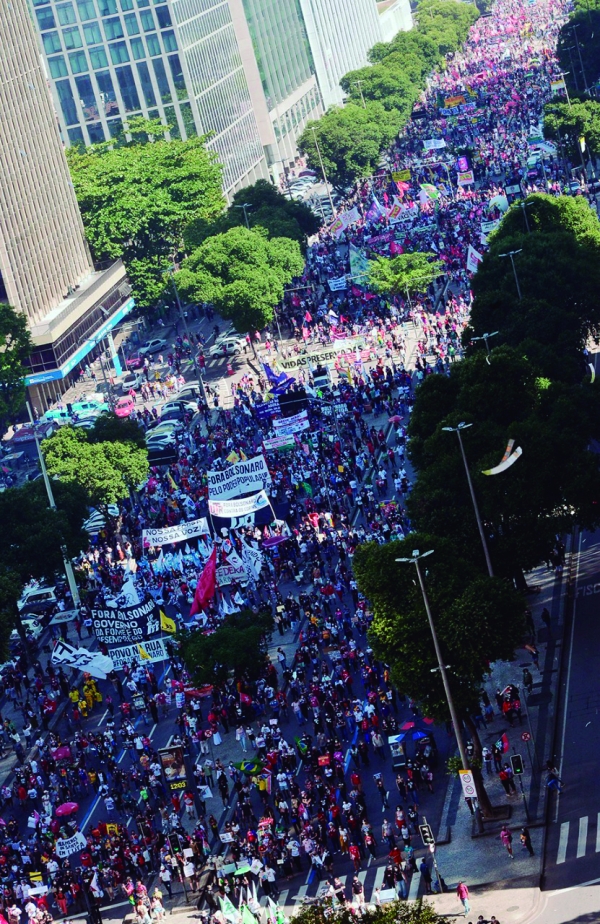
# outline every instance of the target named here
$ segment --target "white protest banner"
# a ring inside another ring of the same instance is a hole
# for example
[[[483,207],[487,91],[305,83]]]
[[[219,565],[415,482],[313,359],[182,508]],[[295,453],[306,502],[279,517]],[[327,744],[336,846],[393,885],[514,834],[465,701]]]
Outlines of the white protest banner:
[[[223,518],[231,518],[248,515],[268,506],[269,500],[264,490],[256,494],[249,497],[235,500],[217,501],[209,500],[208,504],[211,515]]]
[[[127,642],[141,642],[158,632],[160,628],[159,615],[157,604],[153,597],[135,606],[119,607],[92,608],[91,613],[95,633],[98,640],[108,644],[119,644]]]
[[[457,181],[458,185],[463,186],[474,184],[474,174],[472,170],[471,170],[460,173],[457,174]]]
[[[242,540],[242,560],[250,578],[254,580],[258,580],[263,564],[263,556],[261,551],[250,546]]]
[[[477,271],[478,265],[484,257],[478,252],[469,244],[467,259],[467,270],[473,273]]]
[[[159,638],[138,644],[123,646],[111,650],[111,658],[114,664],[114,669],[119,670],[134,661],[140,664],[152,663],[167,660],[169,656],[163,639]]]
[[[310,424],[308,418],[307,411],[303,411],[291,417],[278,419],[273,421],[273,428],[278,436],[291,435],[309,428]]]
[[[294,448],[296,444],[292,435],[285,435],[263,440],[263,447],[265,451],[268,451],[278,449],[287,449]]]
[[[335,279],[331,279],[328,281],[329,287],[331,291],[336,291],[343,290],[347,288],[347,280],[345,275]]]
[[[232,551],[227,556],[225,562],[217,567],[216,574],[217,584],[221,587],[230,584],[234,581],[241,583],[246,584],[248,580],[248,575],[246,569],[242,560],[236,551]]]
[[[156,547],[188,540],[203,535],[208,535],[210,531],[208,525],[206,518],[199,518],[191,521],[185,522],[174,526],[161,528],[148,528],[143,530],[143,546]]]
[[[55,844],[55,851],[60,859],[64,859],[72,854],[80,851],[86,846],[87,842],[86,837],[80,832],[78,832],[70,838],[58,838]]]
[[[222,471],[207,471],[208,497],[222,500],[234,498],[252,491],[257,492],[265,489],[272,480],[263,454],[237,463]]]
[[[482,222],[481,226],[481,230],[484,234],[488,234],[500,226],[500,219],[497,219],[493,221],[488,221]]]
[[[360,216],[357,206],[355,206],[346,212],[341,213],[332,224],[329,229],[329,231],[334,237],[338,238],[349,225],[359,220]]]
[[[52,663],[77,669],[84,671],[99,679],[106,679],[107,675],[114,667],[113,659],[98,652],[92,653],[86,649],[76,648],[61,639],[56,644],[52,652],[51,659]]]
[[[424,149],[425,151],[441,149],[445,148],[446,144],[445,140],[441,139],[431,139],[423,141]]]
[[[563,77],[558,79],[552,80],[550,85],[552,93],[554,93],[561,89],[565,89],[566,85]]]

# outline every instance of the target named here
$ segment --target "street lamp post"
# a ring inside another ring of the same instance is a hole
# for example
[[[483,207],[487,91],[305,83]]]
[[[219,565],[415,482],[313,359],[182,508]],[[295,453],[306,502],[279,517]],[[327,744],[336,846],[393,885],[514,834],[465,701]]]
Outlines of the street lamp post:
[[[512,251],[499,255],[500,258],[509,257],[511,262],[512,267],[519,300],[522,300],[522,296],[519,282],[515,265],[514,260],[514,256],[522,252],[522,248],[518,250]]]
[[[438,665],[451,718],[454,729],[463,770],[470,770],[468,759],[462,735],[462,730],[451,693],[447,672],[449,666],[444,663],[437,636],[420,564],[421,560],[433,554],[433,549],[420,554],[419,550],[414,550],[411,558],[402,558],[396,559],[397,562],[414,564],[416,570],[426,612],[431,632]],[[479,831],[483,830],[483,824],[479,807],[477,802],[474,807]]]
[[[36,426],[29,401],[26,401],[28,413],[32,426],[38,459],[43,479],[47,494],[49,506],[53,511],[57,509],[51,484],[46,467],[44,458],[42,453]],[[65,573],[71,594],[74,607],[78,608],[81,604],[79,593],[75,579],[72,563],[69,558],[66,546],[62,543],[61,548]]]
[[[242,203],[244,204],[234,206],[237,208],[243,210],[245,219],[245,223],[248,230],[250,230],[250,228],[247,210],[253,206],[249,203]]]
[[[475,514],[489,576],[494,578],[494,575],[486,539],[473,486],[461,436],[461,431],[473,425],[462,422],[455,427],[442,427],[444,431],[456,433],[458,438],[461,453]]]
[[[494,336],[498,335],[499,331],[497,331],[490,333],[485,333],[480,336],[470,338],[472,342],[483,340],[485,344],[488,358],[490,357],[490,352],[489,339]]]
[[[335,209],[325,169],[318,142],[316,128],[314,125],[309,125],[313,134],[317,153],[323,177],[323,180],[326,186],[333,217],[335,218]]]
[[[208,408],[209,404],[203,379],[197,361],[196,352],[193,348],[186,317],[182,307],[177,287],[174,276],[173,267],[170,267],[168,271],[171,279],[180,316],[182,320],[188,341],[192,350],[193,364],[197,379],[203,395],[203,400]]]
[[[367,109],[366,108],[366,104],[364,96],[362,89],[362,84],[365,82],[362,80],[354,80],[353,85],[358,87],[362,102],[363,108]]]

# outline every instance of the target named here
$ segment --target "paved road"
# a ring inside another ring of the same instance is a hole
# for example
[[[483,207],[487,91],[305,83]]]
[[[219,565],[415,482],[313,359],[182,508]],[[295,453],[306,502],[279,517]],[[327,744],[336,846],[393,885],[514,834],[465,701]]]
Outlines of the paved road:
[[[563,708],[558,733],[556,758],[565,787],[561,795],[551,795],[550,814],[545,861],[545,888],[550,890],[568,887],[595,879],[600,869],[600,716],[600,621],[598,617],[600,602],[600,534],[583,533],[581,537],[574,612],[571,630],[567,636],[562,684]]]

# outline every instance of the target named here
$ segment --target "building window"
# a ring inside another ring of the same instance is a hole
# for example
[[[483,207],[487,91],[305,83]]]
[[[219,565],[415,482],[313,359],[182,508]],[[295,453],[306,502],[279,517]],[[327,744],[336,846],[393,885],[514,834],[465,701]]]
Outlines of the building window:
[[[93,121],[99,119],[99,112],[95,94],[93,88],[90,76],[80,76],[75,79],[75,83],[77,88],[77,93],[83,110],[85,121]]]
[[[152,61],[158,87],[163,103],[168,103],[173,102],[163,61],[157,58]]]
[[[118,115],[120,111],[114,90],[112,79],[110,72],[106,71],[95,74],[104,110],[106,116],[114,115]]]
[[[183,102],[180,106],[180,110],[181,114],[187,137],[189,138],[197,135],[197,132],[194,120],[190,102]]]
[[[93,0],[78,0],[77,5],[80,19],[84,22],[96,18],[96,11],[94,5]]]
[[[149,32],[154,31],[156,27],[154,21],[153,15],[151,10],[143,10],[140,12],[140,16],[142,27],[145,32]]]
[[[75,128],[68,129],[68,135],[71,146],[77,147],[84,146],[84,142],[83,131],[79,126]]]
[[[168,30],[164,32],[163,31],[162,36],[163,44],[166,52],[173,52],[178,50],[176,38],[173,30]]]
[[[100,14],[102,17],[106,16],[115,15],[117,12],[116,0],[98,0],[98,5]]]
[[[125,41],[121,42],[117,42],[109,45],[110,53],[113,64],[119,64],[129,62],[129,54]]]
[[[114,138],[119,136],[123,134],[123,125],[121,119],[113,119],[108,121],[108,126],[111,137]]]
[[[124,34],[122,24],[118,16],[103,21],[103,26],[107,41],[123,38]]]
[[[161,55],[161,49],[159,40],[157,34],[150,34],[146,36],[148,52],[151,57]]]
[[[61,25],[68,25],[76,22],[76,17],[74,8],[72,2],[57,5],[56,9],[59,21]]]
[[[94,71],[100,70],[104,68],[108,67],[108,61],[106,53],[103,48],[98,48],[96,49],[91,49],[89,53],[92,67]]]
[[[56,57],[48,59],[51,77],[55,79],[68,76],[68,71],[64,56],[61,55]]]
[[[91,144],[97,144],[101,143],[105,141],[105,135],[103,127],[100,122],[95,122],[97,123],[88,124],[87,128]]]
[[[54,29],[56,25],[52,10],[49,8],[47,9],[40,9],[36,10],[36,16],[38,23],[39,29],[43,31],[50,29]]]
[[[134,36],[139,34],[140,30],[136,14],[134,13],[128,13],[124,18],[127,32],[128,36]]]
[[[69,50],[74,49],[81,48],[83,44],[82,38],[78,27],[74,27],[69,29],[64,29],[62,33],[65,46],[65,48]]]
[[[85,39],[87,45],[94,45],[102,43],[102,36],[99,24],[98,22],[92,22],[84,25],[83,28]]]
[[[77,125],[79,122],[76,105],[73,96],[71,86],[69,80],[61,80],[56,82],[55,86],[65,121],[67,125]]]
[[[126,112],[132,112],[139,111],[141,107],[137,90],[131,66],[120,67],[115,70]]]
[[[42,36],[44,48],[47,55],[54,54],[62,50],[58,32],[54,31],[45,34]]]
[[[168,122],[170,135],[172,139],[180,139],[181,135],[177,121],[174,107],[170,106],[171,107],[165,107],[165,116]]]
[[[89,70],[85,53],[84,51],[71,53],[69,56],[71,70],[74,75],[87,72]]]
[[[169,28],[172,24],[169,8],[166,6],[161,6],[156,9],[156,15],[158,23],[160,29]]]
[[[145,58],[146,54],[142,39],[140,38],[133,38],[130,43],[133,56],[135,60],[140,60]]]
[[[138,9],[147,8],[150,4],[150,0],[137,0],[137,5]]]
[[[126,12],[132,10],[134,7],[133,0],[120,0],[121,11]]]
[[[175,54],[174,55],[170,55],[168,59],[171,70],[173,82],[176,89],[178,98],[187,98],[188,94],[186,90],[186,86],[180,62],[179,55]]]
[[[145,102],[148,107],[156,106],[156,102],[154,90],[152,85],[148,66],[146,62],[139,62],[137,66],[138,75],[144,96]]]

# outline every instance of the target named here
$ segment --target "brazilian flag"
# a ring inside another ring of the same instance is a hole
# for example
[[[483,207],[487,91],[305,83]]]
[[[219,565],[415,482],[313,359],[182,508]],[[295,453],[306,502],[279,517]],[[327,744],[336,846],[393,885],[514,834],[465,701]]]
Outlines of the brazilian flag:
[[[234,766],[241,771],[249,775],[255,775],[260,773],[264,769],[265,763],[257,759],[250,759],[248,760],[243,760],[238,763],[234,763]]]

